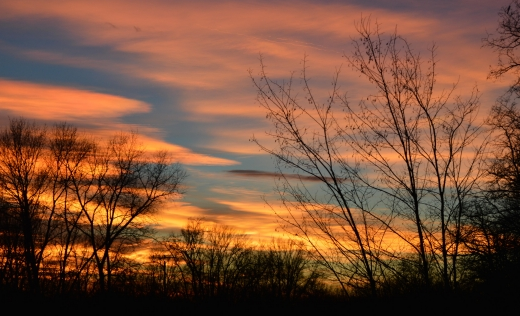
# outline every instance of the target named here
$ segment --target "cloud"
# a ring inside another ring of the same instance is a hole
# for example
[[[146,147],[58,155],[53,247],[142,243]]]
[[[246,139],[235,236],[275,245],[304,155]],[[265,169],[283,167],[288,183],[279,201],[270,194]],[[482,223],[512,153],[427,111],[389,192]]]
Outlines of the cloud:
[[[0,110],[6,111],[13,117],[19,116],[29,119],[48,121],[53,123],[65,121],[72,124],[78,124],[92,135],[98,138],[106,138],[115,133],[122,131],[138,130],[141,134],[140,138],[148,150],[165,150],[171,152],[175,160],[188,165],[233,165],[239,163],[232,160],[196,153],[185,147],[165,142],[158,137],[160,132],[153,128],[144,126],[124,124],[119,120],[123,116],[135,113],[145,113],[150,111],[151,106],[144,102],[117,96],[72,88],[0,79]]]
[[[200,207],[184,201],[178,201],[169,203],[162,206],[160,211],[157,215],[154,227],[163,234],[168,234],[173,232],[177,232],[184,227],[190,218],[203,218],[206,222],[230,226],[250,236],[252,241],[257,241],[262,240],[266,241],[274,236],[282,237],[283,233],[277,233],[278,224],[272,209],[259,200],[256,202],[248,198],[238,201],[232,196],[227,196],[231,199],[211,199],[214,204],[221,210]]]
[[[146,148],[150,150],[165,150],[171,152],[174,160],[178,161],[183,164],[187,165],[196,166],[206,166],[210,165],[215,166],[227,166],[240,164],[239,162],[234,160],[216,157],[210,155],[206,155],[194,152],[188,148],[173,144],[165,142],[159,139],[154,139],[150,137],[141,137],[144,144],[146,144]]]
[[[140,101],[117,96],[70,88],[0,79],[0,109],[7,110],[15,115],[23,116],[27,118],[35,118],[45,120],[74,122],[74,121],[97,120],[105,121],[133,113],[144,113],[150,111],[150,105]]]
[[[322,182],[322,180],[317,178],[313,176],[308,176],[296,174],[284,173],[282,176],[280,173],[260,171],[256,170],[229,170],[226,172],[236,175],[246,177],[258,177],[279,178],[292,179],[296,180],[316,182]],[[325,180],[328,181],[333,181],[331,177],[326,177]]]
[[[420,6],[405,0],[398,5],[365,5],[359,1],[323,3],[309,1],[301,3],[255,3],[232,1],[221,3],[206,1],[185,2],[181,4],[159,1],[140,3],[115,0],[95,3],[77,1],[69,4],[58,1],[46,1],[44,5],[37,1],[3,3],[1,16],[60,19],[70,26],[69,32],[74,35],[74,45],[89,47],[109,47],[105,56],[84,56],[79,49],[74,54],[62,52],[57,48],[40,49],[18,48],[20,55],[44,62],[109,71],[136,80],[144,80],[182,91],[183,101],[169,107],[170,111],[183,112],[185,119],[197,122],[218,122],[223,116],[254,123],[257,131],[265,130],[268,123],[260,120],[264,115],[264,110],[254,104],[255,91],[248,77],[247,69],[259,70],[258,55],[263,52],[269,76],[276,79],[288,78],[291,71],[295,71],[295,84],[299,81],[300,62],[304,54],[309,55],[309,71],[314,92],[327,98],[331,78],[336,66],[349,63],[341,55],[349,53],[351,39],[356,37],[355,23],[362,16],[370,16],[387,35],[395,30],[406,37],[417,51],[425,51],[434,39],[440,48],[438,85],[448,87],[459,80],[460,94],[465,94],[476,82],[485,80],[488,68],[482,61],[490,58],[494,52],[480,49],[480,39],[487,28],[494,27],[495,20],[484,20],[482,15],[498,5],[485,3],[470,9],[465,1],[439,5],[432,1]],[[194,145],[237,153],[259,153],[246,143],[251,134],[245,126],[238,127],[244,132],[237,133],[237,126],[215,124],[206,130],[209,140]],[[348,92],[351,100],[358,100],[371,92],[371,87],[356,74],[343,67],[344,73],[340,81],[343,91]],[[469,8],[474,15],[460,19],[460,13]],[[119,53],[132,54],[135,58],[121,61]],[[481,86],[483,93],[494,86],[487,84]]]
[[[273,237],[282,237],[284,232],[278,232],[277,229],[279,226],[277,219],[272,209],[263,202],[256,202],[248,200],[226,199],[214,199],[215,202],[228,208],[232,211],[229,215],[225,214],[211,216],[210,220],[219,223],[224,223],[233,227],[243,232],[248,235],[253,239],[266,241]],[[280,208],[276,204],[275,207]]]
[[[386,35],[396,31],[407,38],[416,52],[423,52],[424,59],[434,40],[438,48],[438,86],[449,88],[455,82],[459,82],[457,94],[467,94],[477,82],[483,94],[482,102],[485,107],[493,104],[494,98],[509,82],[485,82],[489,64],[495,61],[494,52],[481,48],[481,37],[496,27],[496,13],[501,5],[488,1],[428,1],[371,2],[361,1],[306,1],[302,2],[198,1],[180,2],[152,0],[143,2],[117,0],[64,2],[57,0],[4,1],[0,3],[0,20],[20,21],[17,32],[30,31],[29,27],[45,28],[50,21],[59,21],[58,32],[50,31],[32,41],[19,40],[24,36],[5,39],[10,32],[0,36],[2,52],[20,59],[51,66],[61,65],[60,71],[71,68],[91,69],[102,75],[130,83],[135,87],[144,83],[175,92],[177,99],[164,101],[160,111],[153,101],[142,102],[135,94],[117,95],[122,90],[93,81],[89,84],[107,94],[80,89],[5,80],[0,82],[0,109],[11,114],[46,120],[64,120],[81,125],[99,137],[121,130],[138,129],[147,148],[171,150],[184,164],[229,166],[239,164],[236,160],[200,154],[191,149],[164,141],[165,135],[176,127],[171,117],[183,121],[184,146],[216,150],[227,153],[227,157],[245,154],[269,160],[256,144],[248,141],[254,133],[268,147],[270,139],[262,132],[272,128],[262,108],[255,103],[255,91],[247,72],[251,67],[255,75],[259,68],[259,53],[263,54],[268,75],[275,80],[287,80],[294,70],[294,93],[304,95],[300,85],[301,60],[306,53],[309,61],[307,69],[313,91],[320,100],[327,100],[332,76],[336,68],[343,64],[340,85],[353,104],[374,92],[371,85],[349,69],[347,60],[342,56],[351,52],[351,38],[356,38],[355,21],[370,15]],[[198,189],[205,185],[209,187],[194,193],[193,201],[172,205],[168,214],[161,213],[160,225],[181,227],[189,216],[209,215],[212,220],[239,226],[248,231],[262,229],[261,234],[271,234],[276,226],[257,200],[243,198],[246,191],[228,190],[227,198],[213,199],[211,206],[201,205],[202,197],[216,187],[221,195],[227,189],[216,184],[207,185],[209,174],[202,172]],[[254,169],[264,167],[259,158],[249,165],[227,172],[235,179],[241,176],[240,186],[258,188],[263,180],[279,175]],[[125,123],[128,116],[153,118],[163,118],[168,122],[160,127],[152,123],[146,126]],[[216,172],[212,181],[223,182],[223,172]],[[316,181],[312,178],[288,174],[288,178]],[[62,32],[68,36],[57,45],[54,41]],[[100,53],[89,54],[98,48]],[[81,86],[73,81],[70,85]]]

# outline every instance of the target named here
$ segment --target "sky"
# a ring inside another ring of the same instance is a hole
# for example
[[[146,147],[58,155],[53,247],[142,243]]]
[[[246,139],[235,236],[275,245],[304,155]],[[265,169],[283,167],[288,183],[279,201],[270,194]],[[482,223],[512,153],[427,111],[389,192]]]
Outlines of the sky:
[[[497,55],[488,48],[482,47],[482,38],[495,31],[498,23],[498,11],[510,1],[471,0],[279,1],[172,1],[162,0],[132,1],[113,0],[65,1],[0,0],[0,127],[5,127],[9,118],[22,117],[50,125],[56,122],[66,122],[100,137],[137,129],[146,148],[168,150],[184,167],[190,176],[185,180],[186,192],[182,199],[164,204],[156,218],[156,227],[165,233],[183,227],[189,217],[203,217],[212,222],[231,226],[256,238],[265,238],[282,234],[272,209],[264,201],[276,205],[274,161],[250,140],[253,136],[269,145],[267,133],[272,127],[259,103],[248,70],[254,75],[259,72],[261,55],[270,78],[281,80],[300,73],[303,57],[307,56],[307,72],[316,91],[325,101],[335,70],[340,67],[339,85],[353,103],[370,93],[371,85],[349,68],[345,56],[352,52],[351,40],[356,38],[356,23],[367,16],[387,34],[395,31],[409,41],[415,51],[427,54],[432,45],[437,46],[438,86],[448,87],[457,82],[456,95],[467,96],[475,85],[480,90],[483,117],[511,81],[486,79],[491,65],[496,64]]]

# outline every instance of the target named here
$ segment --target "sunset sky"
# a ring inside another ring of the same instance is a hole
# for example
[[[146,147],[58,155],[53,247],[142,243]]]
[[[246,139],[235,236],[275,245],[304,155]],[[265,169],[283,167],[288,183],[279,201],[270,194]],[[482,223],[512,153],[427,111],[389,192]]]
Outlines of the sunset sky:
[[[158,0],[138,1],[62,1],[0,0],[0,126],[5,127],[9,118],[21,117],[49,124],[65,121],[100,137],[120,131],[138,130],[144,145],[151,149],[169,149],[189,173],[184,199],[164,206],[158,218],[158,229],[170,231],[184,225],[187,218],[204,216],[210,221],[233,226],[258,238],[274,235],[277,219],[261,197],[276,204],[273,160],[248,139],[254,136],[267,142],[266,132],[271,128],[260,105],[255,101],[256,93],[247,70],[258,73],[260,53],[272,78],[288,78],[293,71],[298,75],[304,54],[308,56],[308,73],[317,92],[325,100],[335,68],[342,66],[340,85],[353,103],[366,96],[372,86],[349,68],[344,56],[352,51],[351,40],[356,37],[355,23],[368,15],[387,33],[395,30],[409,41],[415,50],[426,55],[432,44],[437,46],[439,85],[444,88],[458,82],[456,94],[465,96],[476,84],[481,93],[482,116],[486,115],[495,100],[509,84],[507,78],[497,81],[486,80],[490,65],[496,64],[496,54],[488,48],[482,48],[482,38],[496,30],[499,9],[508,4],[509,0],[443,0],[247,1],[176,1]]]

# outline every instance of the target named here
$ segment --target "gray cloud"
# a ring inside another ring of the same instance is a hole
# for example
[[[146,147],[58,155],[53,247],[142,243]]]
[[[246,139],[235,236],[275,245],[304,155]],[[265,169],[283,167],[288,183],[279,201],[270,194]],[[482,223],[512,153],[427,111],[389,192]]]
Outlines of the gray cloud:
[[[226,172],[241,176],[248,177],[281,177],[282,175],[278,173],[274,172],[270,172],[254,170],[229,170]],[[295,174],[284,173],[283,176],[287,179],[294,179],[303,181],[320,182],[322,181],[316,177],[303,175]],[[333,180],[327,176],[326,180],[328,181]]]

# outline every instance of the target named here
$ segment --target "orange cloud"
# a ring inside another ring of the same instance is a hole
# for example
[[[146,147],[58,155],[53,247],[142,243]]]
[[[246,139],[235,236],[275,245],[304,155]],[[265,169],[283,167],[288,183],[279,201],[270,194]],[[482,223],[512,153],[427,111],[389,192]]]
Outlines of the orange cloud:
[[[323,100],[327,99],[331,79],[336,67],[344,64],[340,82],[342,91],[349,93],[349,100],[354,104],[372,92],[372,85],[349,70],[343,54],[349,54],[351,38],[356,38],[355,21],[370,14],[380,24],[383,32],[392,34],[397,24],[397,32],[407,38],[417,52],[422,51],[424,58],[433,40],[438,45],[438,86],[448,88],[455,82],[459,82],[459,89],[455,94],[467,95],[477,83],[483,94],[482,101],[486,108],[494,102],[495,92],[507,86],[507,81],[493,83],[486,80],[489,64],[495,61],[494,53],[481,47],[480,38],[496,27],[496,19],[485,20],[460,12],[452,12],[452,19],[414,11],[402,12],[344,4],[270,3],[191,1],[182,3],[167,1],[130,2],[121,0],[111,1],[26,1],[5,1],[0,4],[0,18],[14,19],[19,17],[56,19],[66,24],[77,45],[109,47],[111,51],[132,54],[132,61],[76,56],[69,53],[32,49],[9,48],[21,56],[39,61],[76,67],[110,71],[140,80],[144,79],[168,88],[181,90],[183,99],[173,110],[184,112],[190,121],[207,123],[217,122],[224,117],[246,122],[258,118],[255,124],[217,124],[208,127],[205,139],[194,145],[206,148],[242,154],[263,154],[255,144],[247,141],[254,134],[266,145],[271,141],[263,132],[272,128],[267,120],[261,121],[265,113],[254,101],[255,91],[246,72],[251,67],[255,74],[259,68],[258,55],[263,52],[269,76],[276,79],[288,78],[291,71],[295,71],[295,84],[299,83],[300,62],[305,52],[309,57],[309,73],[313,90]],[[152,127],[123,124],[118,119],[125,114],[150,112],[150,105],[136,100],[73,89],[13,82],[2,80],[0,86],[0,108],[28,117],[83,122],[87,122],[100,135],[135,127],[143,134],[143,141],[152,149],[167,149],[177,153],[180,161],[189,164],[232,165],[234,161],[195,153],[186,148],[163,141],[161,131]],[[240,212],[258,214],[250,217],[234,217],[221,215],[214,217],[252,233],[271,234],[275,227],[262,203],[243,199],[244,191],[231,191],[231,196],[213,201]],[[208,210],[186,203],[172,206],[172,213],[162,214],[160,225],[183,226],[187,217],[207,214]],[[499,5],[483,2],[478,5],[498,11]],[[472,13],[477,6],[466,4],[465,13]],[[295,87],[295,93],[303,94],[301,87]],[[486,115],[485,107],[480,114]]]
[[[159,139],[155,139],[144,135],[140,137],[148,150],[163,150],[171,152],[174,160],[186,165],[218,165],[223,166],[236,165],[240,163],[233,160],[227,159],[196,153],[184,147],[166,142]]]
[[[235,161],[196,153],[184,147],[166,142],[160,139],[160,134],[157,129],[144,126],[129,125],[121,123],[118,119],[122,116],[134,113],[141,113],[150,111],[151,106],[144,102],[117,96],[70,88],[0,79],[0,110],[7,110],[14,116],[20,116],[31,119],[45,120],[55,122],[66,121],[70,123],[76,123],[87,124],[89,133],[99,138],[105,138],[117,132],[134,129],[141,133],[140,139],[148,150],[163,150],[171,152],[175,160],[188,165],[234,165],[239,163]]]
[[[342,56],[344,52],[349,54],[349,41],[356,36],[354,21],[359,21],[360,17],[371,15],[381,26],[382,31],[388,34],[395,30],[404,35],[416,49],[424,51],[435,40],[439,46],[440,70],[439,84],[448,86],[460,80],[463,93],[477,82],[484,82],[489,67],[481,60],[490,60],[494,52],[480,49],[480,41],[474,42],[470,34],[485,34],[486,28],[491,29],[495,26],[480,24],[478,30],[474,24],[465,24],[462,18],[449,25],[433,16],[343,4],[255,3],[253,11],[251,3],[233,2],[206,2],[172,3],[168,2],[138,3],[116,0],[96,3],[76,1],[68,4],[61,1],[46,1],[44,5],[37,1],[11,2],[2,4],[3,16],[38,16],[58,18],[69,23],[79,42],[85,45],[108,45],[116,51],[140,55],[140,62],[125,63],[121,61],[94,60],[86,58],[40,51],[25,52],[33,58],[80,67],[110,69],[125,74],[158,82],[167,86],[185,89],[186,102],[180,105],[186,111],[193,113],[193,117],[206,115],[246,117],[256,115],[259,109],[254,106],[254,93],[246,72],[248,68],[258,69],[258,53],[264,53],[270,77],[287,78],[291,70],[297,74],[301,68],[300,62],[304,53],[309,54],[311,76],[320,81],[313,87],[327,86],[336,66],[348,63]],[[368,83],[344,67],[345,76],[348,86],[343,86],[344,91],[351,91],[353,100]],[[206,91],[222,91],[222,97],[204,96]],[[497,88],[487,83],[481,86],[483,91]]]
[[[150,105],[143,102],[112,95],[104,94],[88,91],[69,88],[0,79],[0,109],[8,110],[16,115],[32,118],[47,120],[62,121],[67,121],[102,120],[115,118],[133,113],[142,113],[150,111]]]
[[[201,208],[191,204],[185,202],[179,201],[171,201],[166,203],[161,206],[156,218],[159,219],[154,223],[158,229],[165,230],[171,232],[177,229],[183,228],[186,224],[189,218],[195,218],[204,217],[207,211]]]
[[[250,236],[253,241],[267,240],[275,236],[280,237],[284,236],[284,232],[277,232],[278,223],[271,209],[258,199],[258,202],[248,201],[237,202],[229,200],[215,199],[214,201],[235,211],[231,214],[212,214],[212,210],[208,209],[204,209],[188,203],[178,201],[169,203],[161,207],[161,211],[157,215],[158,220],[156,224],[156,228],[167,232],[172,232],[177,231],[185,226],[189,218],[203,218],[208,222],[228,225]],[[244,214],[240,215],[243,210]]]

